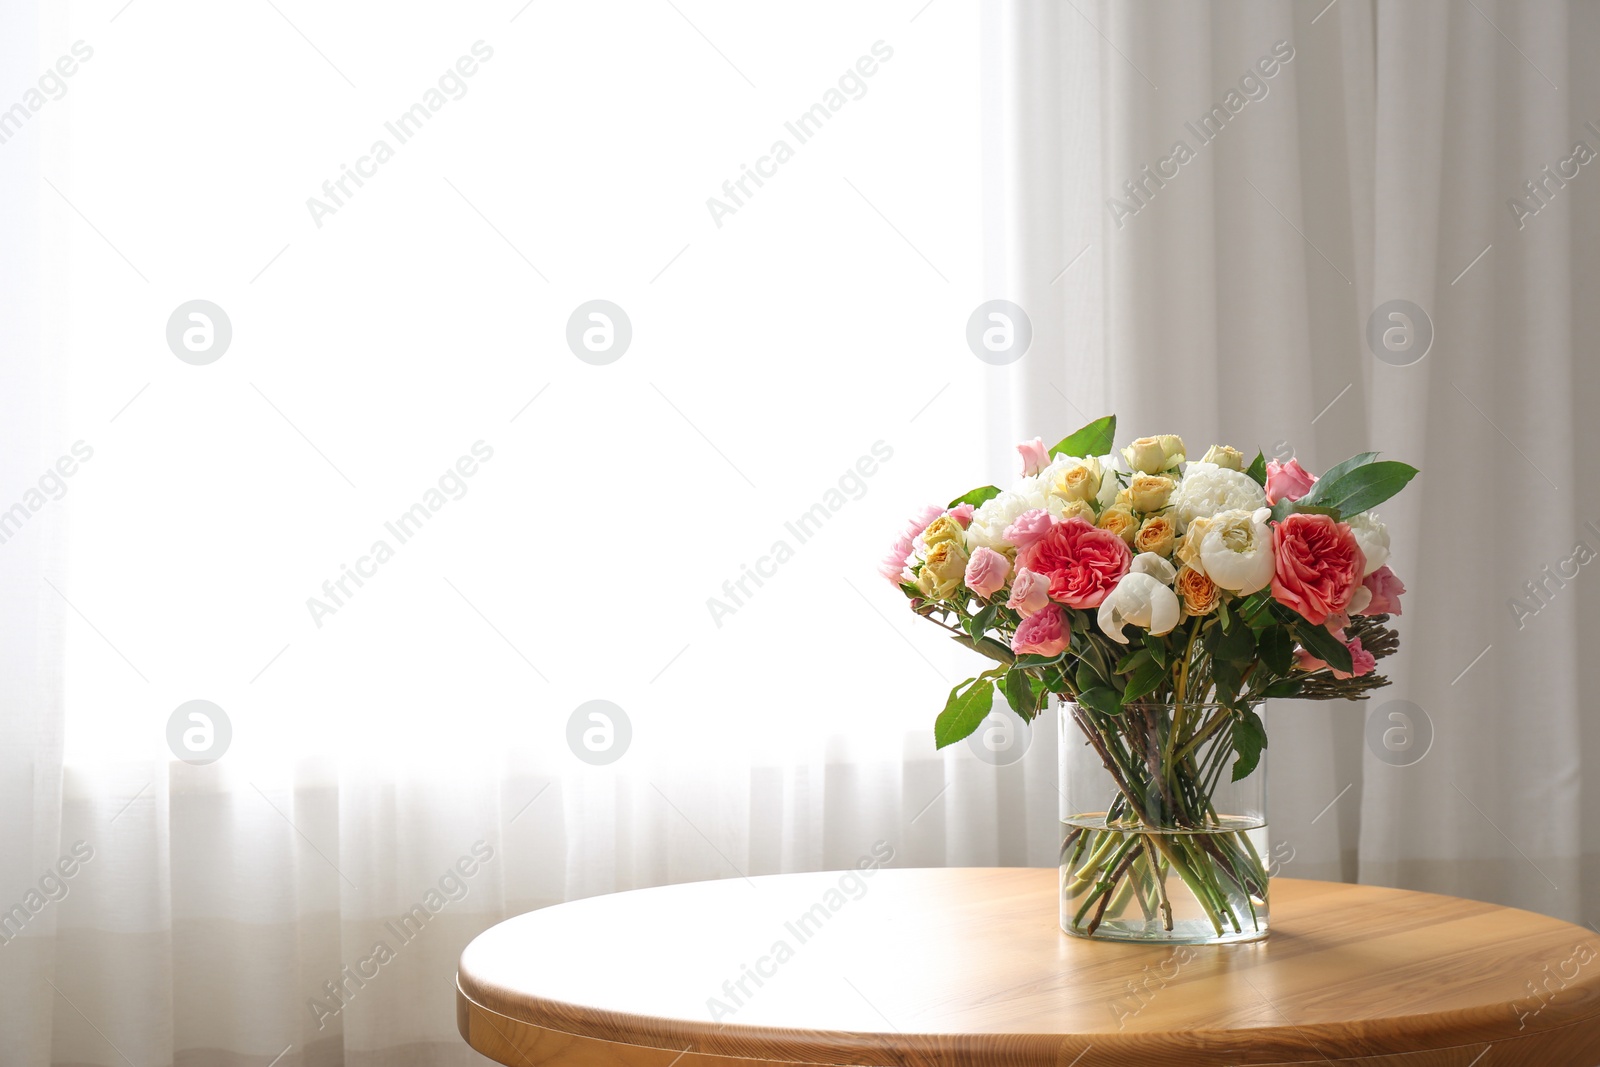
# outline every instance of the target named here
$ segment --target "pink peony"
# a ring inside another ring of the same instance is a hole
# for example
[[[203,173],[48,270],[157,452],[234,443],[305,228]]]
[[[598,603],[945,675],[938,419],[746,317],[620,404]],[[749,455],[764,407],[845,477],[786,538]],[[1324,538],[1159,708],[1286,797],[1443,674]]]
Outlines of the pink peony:
[[[1011,567],[1010,561],[1003,555],[987,547],[978,547],[971,556],[965,571],[964,580],[968,588],[981,597],[988,598],[1004,586]]]
[[[949,510],[948,514],[958,522],[963,529],[967,528],[970,524],[975,511],[975,506],[969,503],[965,503]]]
[[[1407,591],[1405,586],[1386,564],[1366,577],[1363,585],[1372,592],[1372,598],[1362,613],[1369,615],[1387,614],[1392,615],[1402,615],[1399,596]]]
[[[1013,579],[1011,593],[1006,606],[1016,611],[1025,618],[1030,617],[1044,610],[1049,604],[1048,579],[1025,568],[1019,566]]]
[[[1050,605],[1043,610],[1024,619],[1014,633],[1011,645],[1013,652],[1020,654],[1034,654],[1046,656],[1056,656],[1068,647],[1070,636],[1070,624],[1059,606]]]
[[[914,538],[922,533],[931,522],[945,513],[945,509],[935,505],[929,505],[909,520],[906,528],[893,544],[888,553],[880,562],[877,570],[892,584],[898,585],[904,580],[902,575],[906,562],[912,551]]]
[[[1114,533],[1099,529],[1079,517],[1073,517],[1051,526],[1044,536],[1019,553],[1019,564],[1048,579],[1051,599],[1074,608],[1097,608],[1129,569],[1133,554],[1125,541]]]
[[[904,533],[891,547],[888,553],[880,562],[877,570],[892,584],[898,585],[904,580],[903,573],[907,560],[913,549],[913,537]]]
[[[1325,515],[1296,513],[1287,517],[1274,528],[1274,571],[1271,587],[1274,598],[1297,612],[1309,622],[1321,625],[1329,616],[1345,613],[1356,588],[1360,587],[1365,558],[1349,527]]]
[[[910,536],[914,537],[924,531],[929,524],[945,513],[945,509],[937,505],[927,505],[923,510],[910,519],[907,530]]]
[[[1341,679],[1363,676],[1373,672],[1376,667],[1376,658],[1369,652],[1364,650],[1358,638],[1345,643],[1351,654],[1352,672],[1346,672],[1330,668],[1335,677]],[[1302,648],[1296,651],[1296,666],[1305,671],[1314,671],[1328,667],[1328,664]]]
[[[1295,458],[1291,458],[1285,465],[1275,460],[1267,462],[1266,496],[1269,504],[1275,504],[1281,499],[1296,500],[1305,495],[1318,479],[1303,468]]]
[[[1036,508],[1024,512],[1002,531],[1004,539],[1018,548],[1025,548],[1043,537],[1054,522],[1046,510]]]
[[[1041,438],[1037,437],[1030,442],[1024,442],[1016,446],[1022,460],[1024,476],[1032,476],[1038,474],[1050,461],[1050,456]]]

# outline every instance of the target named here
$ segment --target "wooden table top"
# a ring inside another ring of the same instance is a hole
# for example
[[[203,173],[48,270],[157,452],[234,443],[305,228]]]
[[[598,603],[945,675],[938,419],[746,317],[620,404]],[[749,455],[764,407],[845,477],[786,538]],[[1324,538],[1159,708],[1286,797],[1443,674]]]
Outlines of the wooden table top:
[[[1067,1067],[1359,1064],[1394,1067],[1594,1067],[1600,1064],[1600,938],[1592,931],[1537,914],[1468,900],[1368,886],[1281,879],[1272,884],[1272,933],[1264,942],[1220,947],[1127,945],[1070,938],[1057,928],[1057,872],[1052,869],[900,869],[773,876],[674,885],[573,901],[519,916],[483,932],[463,953],[458,976],[458,1021],[472,1047],[504,1064],[538,1067],[749,1067],[749,1061],[821,1064]]]

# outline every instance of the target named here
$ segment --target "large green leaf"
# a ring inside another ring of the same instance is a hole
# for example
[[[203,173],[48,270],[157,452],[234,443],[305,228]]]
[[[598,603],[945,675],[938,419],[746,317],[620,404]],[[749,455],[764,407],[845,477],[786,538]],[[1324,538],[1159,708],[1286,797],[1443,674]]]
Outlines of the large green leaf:
[[[951,501],[947,508],[954,508],[963,504],[970,504],[976,507],[999,495],[1001,490],[993,485],[976,488]]]
[[[1050,456],[1066,455],[1076,457],[1100,456],[1110,452],[1115,438],[1116,416],[1110,415],[1092,422],[1065,438],[1050,449]]]
[[[991,604],[982,608],[975,614],[967,620],[966,627],[968,633],[975,642],[982,640],[993,620],[998,610],[996,605]]]
[[[1025,721],[1031,721],[1037,710],[1036,700],[1038,691],[1033,687],[1033,680],[1024,669],[1013,668],[1001,680],[1001,686],[1012,709]]]
[[[1330,516],[1336,523],[1342,519],[1339,509],[1318,504],[1307,503],[1305,499],[1293,500],[1285,498],[1278,501],[1272,508],[1272,521],[1280,522],[1293,514],[1318,514]]]
[[[1352,671],[1352,660],[1350,650],[1329,632],[1324,625],[1316,625],[1302,620],[1293,627],[1296,636],[1304,647],[1313,655],[1337,670],[1348,672]]]
[[[1316,503],[1325,486],[1330,486],[1354,469],[1372,463],[1378,456],[1378,452],[1362,452],[1334,466],[1324,473],[1316,484],[1311,488],[1303,499],[1308,503]]]
[[[1312,488],[1317,491],[1315,499],[1304,500],[1300,503],[1337,508],[1341,515],[1347,517],[1369,510],[1399,492],[1419,471],[1415,468],[1399,461],[1375,461],[1357,467],[1338,476],[1337,480],[1320,482]]]
[[[944,709],[936,719],[935,728],[936,747],[941,749],[966,738],[974,732],[991,710],[993,702],[993,683],[989,678],[981,677],[958,684],[951,692]]]

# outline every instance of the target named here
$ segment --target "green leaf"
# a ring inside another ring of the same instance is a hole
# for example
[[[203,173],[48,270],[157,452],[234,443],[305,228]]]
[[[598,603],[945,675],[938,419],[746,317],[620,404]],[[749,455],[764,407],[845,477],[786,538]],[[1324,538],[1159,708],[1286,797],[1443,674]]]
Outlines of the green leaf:
[[[936,719],[935,728],[936,747],[941,749],[966,738],[974,732],[991,710],[993,702],[993,681],[981,677],[963,682],[952,689],[944,709]]]
[[[1262,452],[1258,450],[1258,454],[1244,473],[1264,487],[1266,482],[1266,459]]]
[[[1324,625],[1314,625],[1306,621],[1302,620],[1293,627],[1295,635],[1310,653],[1338,670],[1348,672],[1352,671],[1352,661],[1349,649],[1329,632]]]
[[[975,642],[982,640],[994,618],[997,611],[997,605],[990,605],[981,609],[967,620],[966,627],[967,631]]]
[[[1262,750],[1267,747],[1267,737],[1264,725],[1258,715],[1253,710],[1245,709],[1235,719],[1232,732],[1233,747],[1238,757],[1233,765],[1232,780],[1238,781],[1252,773],[1259,763]]]
[[[1307,503],[1303,498],[1299,500],[1280,499],[1272,508],[1272,520],[1278,523],[1293,514],[1315,514],[1328,515],[1336,522],[1341,521],[1341,511],[1336,507]]]
[[[1115,671],[1120,674],[1130,674],[1140,665],[1152,659],[1150,652],[1146,649],[1140,648],[1126,654],[1115,666]]]
[[[1375,452],[1362,452],[1336,465],[1325,472],[1315,485],[1309,490],[1304,499],[1306,503],[1317,503],[1321,498],[1319,494],[1325,491],[1325,487],[1331,486],[1353,470],[1371,463],[1376,459],[1379,453]]]
[[[1000,681],[1010,707],[1025,721],[1031,721],[1037,709],[1036,692],[1032,685],[1032,680],[1025,670],[1014,668]]]
[[[1077,703],[1103,714],[1112,715],[1120,714],[1122,710],[1120,696],[1116,690],[1105,686],[1098,686],[1079,691]]]
[[[1001,490],[993,485],[976,488],[951,501],[948,507],[952,509],[963,504],[970,504],[976,507],[999,495]]]
[[[1287,628],[1279,625],[1271,625],[1260,633],[1258,645],[1265,666],[1275,675],[1286,675],[1290,672],[1293,662],[1293,641]]]
[[[1067,653],[1063,652],[1054,656],[1046,656],[1029,653],[1016,657],[1015,664],[1018,668],[1040,668],[1052,666],[1062,662]]]
[[[1004,644],[992,638],[986,638],[976,642],[969,636],[965,634],[952,634],[951,639],[998,662],[1009,665],[1013,663],[1016,657]]]
[[[1073,457],[1099,456],[1110,452],[1114,441],[1116,425],[1116,415],[1110,415],[1094,421],[1065,438],[1050,449],[1050,456],[1066,455]]]
[[[1217,643],[1214,653],[1215,658],[1236,663],[1247,661],[1255,655],[1256,642],[1253,630],[1241,619],[1236,616],[1224,628],[1223,635]]]
[[[1290,679],[1286,678],[1275,681],[1266,687],[1262,692],[1262,696],[1268,698],[1290,698],[1298,695],[1303,687],[1304,679]]]
[[[1099,677],[1091,663],[1085,658],[1081,658],[1075,675],[1076,687],[1080,693],[1084,692],[1096,687]]]
[[[1154,661],[1164,668],[1169,666],[1169,655],[1165,638],[1147,634],[1145,647]]]
[[[1354,468],[1332,480],[1325,479],[1312,488],[1316,497],[1306,503],[1335,508],[1344,516],[1351,516],[1369,510],[1398,493],[1419,471],[1415,468],[1399,461],[1375,461]]]
[[[1128,677],[1127,686],[1122,696],[1123,703],[1134,701],[1152,693],[1166,677],[1166,670],[1151,658],[1145,658]]]

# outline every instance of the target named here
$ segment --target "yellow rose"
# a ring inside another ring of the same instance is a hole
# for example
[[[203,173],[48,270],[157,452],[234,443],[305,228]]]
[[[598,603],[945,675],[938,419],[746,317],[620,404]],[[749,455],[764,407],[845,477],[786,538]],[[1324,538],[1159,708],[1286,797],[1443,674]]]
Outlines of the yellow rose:
[[[1180,562],[1202,574],[1206,573],[1200,559],[1199,549],[1200,543],[1211,522],[1211,518],[1195,518],[1189,524],[1181,543],[1177,546],[1176,555]]]
[[[961,585],[969,557],[959,544],[944,539],[930,549],[917,580],[917,589],[926,597],[933,600],[948,600]]]
[[[1062,521],[1075,517],[1080,518],[1092,525],[1096,525],[1097,517],[1092,506],[1086,500],[1072,500],[1061,503],[1059,513],[1054,514],[1056,518]]]
[[[1130,509],[1122,505],[1115,505],[1104,509],[1099,518],[1098,527],[1120,536],[1131,546],[1140,524]]]
[[[1185,447],[1181,437],[1173,434],[1135,439],[1122,453],[1134,471],[1149,474],[1156,474],[1174,467],[1185,461]]]
[[[1146,519],[1139,528],[1134,538],[1132,546],[1136,552],[1152,552],[1164,557],[1170,555],[1173,549],[1175,540],[1175,528],[1172,519],[1161,515],[1153,515]]]
[[[964,531],[958,521],[948,515],[942,515],[931,523],[924,531],[922,536],[925,544],[930,548],[942,542],[950,542],[958,546],[964,546],[965,540]]]
[[[1103,476],[1103,470],[1098,460],[1093,457],[1087,457],[1076,461],[1060,470],[1055,476],[1049,488],[1054,494],[1065,499],[1087,501],[1095,498],[1099,492]]]
[[[1134,510],[1147,514],[1158,511],[1165,506],[1175,486],[1173,479],[1158,475],[1136,475],[1128,486],[1129,500]]]
[[[1213,445],[1203,457],[1202,462],[1214,464],[1219,467],[1239,471],[1244,470],[1244,457],[1242,453],[1230,446],[1222,445]]]
[[[1197,616],[1209,614],[1217,608],[1222,592],[1207,576],[1191,567],[1185,566],[1179,570],[1174,583],[1174,589],[1182,602],[1186,616]]]

